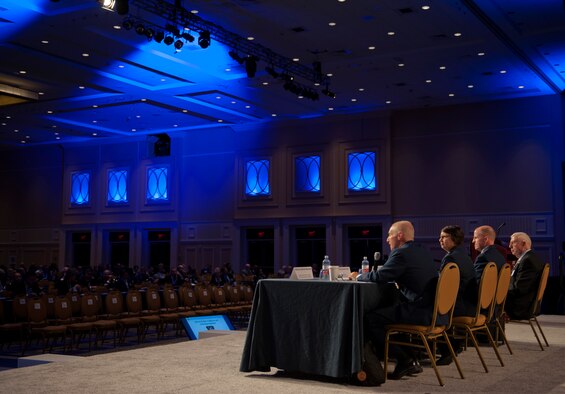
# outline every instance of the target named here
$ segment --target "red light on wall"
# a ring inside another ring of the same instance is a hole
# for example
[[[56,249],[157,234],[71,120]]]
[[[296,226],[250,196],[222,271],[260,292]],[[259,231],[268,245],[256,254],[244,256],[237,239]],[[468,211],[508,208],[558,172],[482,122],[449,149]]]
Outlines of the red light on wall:
[[[308,231],[307,235],[309,236],[307,237],[315,237],[316,235],[316,231]]]
[[[257,236],[260,238],[264,237],[265,233],[264,231],[258,231]]]
[[[370,232],[370,230],[366,229],[362,230],[361,229],[361,234],[364,236],[369,236]]]

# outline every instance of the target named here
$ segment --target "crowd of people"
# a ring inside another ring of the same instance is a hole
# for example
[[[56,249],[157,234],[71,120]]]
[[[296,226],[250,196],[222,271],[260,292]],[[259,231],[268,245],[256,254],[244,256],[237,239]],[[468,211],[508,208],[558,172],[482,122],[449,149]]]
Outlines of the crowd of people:
[[[188,283],[193,285],[202,284],[215,286],[232,285],[236,282],[237,276],[229,262],[219,267],[207,266],[199,271],[190,266],[179,265],[167,270],[163,264],[159,264],[153,267],[126,267],[121,265],[109,266],[102,266],[95,268],[87,266],[70,267],[66,265],[61,269],[55,264],[41,266],[32,264],[28,266],[11,264],[10,266],[0,265],[0,296],[6,297],[21,296],[37,296],[47,293],[52,287],[56,289],[57,294],[80,293],[101,287],[111,290],[117,290],[125,292],[138,285],[150,283],[162,286],[169,283],[175,287]],[[247,264],[241,272],[241,278],[248,282],[253,282],[266,277],[260,267]]]

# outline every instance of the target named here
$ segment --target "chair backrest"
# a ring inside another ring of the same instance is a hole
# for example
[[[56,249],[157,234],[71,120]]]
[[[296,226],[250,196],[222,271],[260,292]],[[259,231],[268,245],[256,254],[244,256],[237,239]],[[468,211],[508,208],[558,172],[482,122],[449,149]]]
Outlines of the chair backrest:
[[[194,307],[197,303],[195,294],[193,289],[188,287],[189,286],[182,286],[180,287],[179,288],[179,296],[182,306],[189,307]]]
[[[230,296],[230,301],[236,303],[240,303],[242,294],[239,287],[237,286],[230,286],[227,288],[227,292]]]
[[[198,301],[199,305],[204,306],[209,306],[211,303],[211,293],[208,288],[204,288],[200,287],[202,288],[198,288],[197,292],[198,296]]]
[[[222,305],[226,303],[226,295],[225,290],[221,287],[214,287],[213,290],[213,300],[215,304],[217,304]]]
[[[450,326],[459,288],[460,280],[460,273],[457,264],[450,262],[445,265],[441,271],[437,282],[436,289],[434,309],[432,320],[431,327],[435,327],[438,316],[448,316],[448,320],[446,324],[441,324],[447,327]]]
[[[105,312],[109,315],[115,316],[120,315],[123,311],[123,295],[118,291],[114,290],[109,292],[106,296],[105,301]]]
[[[244,289],[244,293],[243,298],[245,301],[249,302],[253,301],[253,290],[252,286],[248,285],[246,285]]]
[[[174,309],[178,308],[179,304],[179,301],[176,290],[172,287],[168,288],[163,289],[163,301],[165,308],[170,309]]]
[[[504,305],[506,300],[510,283],[511,275],[511,267],[509,263],[505,263],[500,270],[498,274],[498,280],[495,298],[494,306],[497,314],[502,314]]]
[[[47,309],[45,301],[40,297],[35,297],[27,300],[28,320],[32,323],[38,323],[45,322],[47,318]]]
[[[55,316],[59,321],[70,320],[73,314],[72,306],[70,301],[67,296],[56,296],[54,302]]]
[[[477,320],[481,314],[481,312],[486,311],[484,314],[489,315],[492,313],[492,305],[495,299],[497,284],[498,280],[497,267],[495,263],[489,262],[485,267],[481,276],[478,293],[478,301],[476,315]]]
[[[545,264],[545,265],[541,274],[536,298],[532,306],[531,313],[532,316],[536,316],[540,314],[541,310],[541,304],[547,283],[549,275],[550,268],[549,264]]]
[[[81,299],[79,295],[75,293],[68,293],[67,296],[70,302],[72,312],[74,316],[78,316],[80,315],[81,307]]]
[[[55,317],[55,306],[54,304],[56,295],[52,294],[46,294],[42,295],[42,297],[45,302],[47,310],[47,318],[51,318]]]
[[[100,308],[98,295],[90,294],[84,294],[81,298],[81,314],[84,319],[84,317],[91,318],[97,315]]]
[[[13,298],[12,306],[13,316],[15,321],[23,321],[27,320],[28,314],[27,300],[26,296],[17,296]]]
[[[142,310],[142,298],[141,293],[137,290],[132,289],[127,292],[126,299],[126,303],[128,312],[132,314],[137,314],[141,312]]]
[[[153,288],[148,288],[146,292],[146,295],[147,309],[153,311],[159,311],[161,307],[161,303],[159,291],[157,289]]]

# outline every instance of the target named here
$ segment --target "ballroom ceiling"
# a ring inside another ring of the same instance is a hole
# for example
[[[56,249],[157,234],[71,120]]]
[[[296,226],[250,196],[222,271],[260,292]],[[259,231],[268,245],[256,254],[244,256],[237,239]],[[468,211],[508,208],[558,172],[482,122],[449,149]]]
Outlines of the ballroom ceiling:
[[[157,0],[130,0],[128,13],[104,10],[98,0],[1,0],[0,11],[0,144],[6,146],[71,143],[120,137],[139,138],[162,133],[177,135],[200,129],[223,127],[238,129],[254,127],[259,123],[356,113],[428,107],[531,96],[561,94],[565,88],[565,13],[563,0],[169,0],[163,5]],[[195,40],[176,37],[183,45],[179,50],[161,40],[177,28],[178,34],[189,33]],[[204,49],[198,43],[199,34],[206,29],[211,33],[210,46]],[[253,77],[253,64],[239,63],[251,53],[255,58],[256,70]],[[147,29],[152,29],[153,37],[147,38]],[[135,32],[142,24],[144,33]]]

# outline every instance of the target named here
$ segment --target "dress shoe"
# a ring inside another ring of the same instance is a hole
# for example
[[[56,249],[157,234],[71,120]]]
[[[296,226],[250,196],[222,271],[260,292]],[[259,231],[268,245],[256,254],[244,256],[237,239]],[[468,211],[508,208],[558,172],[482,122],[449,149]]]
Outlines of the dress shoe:
[[[422,372],[423,370],[419,362],[411,359],[407,361],[402,361],[398,363],[394,370],[389,377],[392,380],[398,380],[405,376],[410,375],[414,375]]]
[[[378,358],[374,352],[371,343],[367,342],[364,346],[363,351],[363,363],[362,370],[356,373],[353,378],[353,383],[357,385],[366,386],[380,386],[380,384],[384,383],[384,371]]]
[[[441,366],[446,365],[450,365],[453,361],[451,354],[447,354],[442,356],[436,361],[436,365]]]

